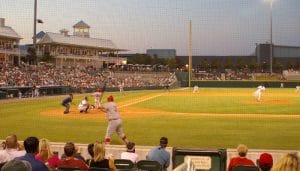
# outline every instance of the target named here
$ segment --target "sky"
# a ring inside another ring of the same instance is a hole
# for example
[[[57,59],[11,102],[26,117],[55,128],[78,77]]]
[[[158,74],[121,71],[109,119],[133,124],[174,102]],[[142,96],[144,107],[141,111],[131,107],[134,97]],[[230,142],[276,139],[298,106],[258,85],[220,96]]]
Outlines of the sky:
[[[177,55],[188,55],[189,47],[189,21],[192,21],[192,50],[193,56],[200,55],[250,55],[254,53],[256,43],[261,43],[270,42],[270,5],[269,0],[38,0],[37,18],[43,20],[44,24],[37,24],[37,31],[53,32],[57,33],[64,28],[73,33],[73,25],[82,20],[91,26],[90,31],[90,36],[95,38],[108,39],[112,40],[118,48],[130,50],[126,53],[145,53],[147,49],[176,49]],[[272,15],[273,27],[273,43],[277,45],[300,46],[300,0],[273,0]],[[10,26],[23,38],[19,44],[32,43],[34,0],[0,0],[0,18],[5,18],[5,25]]]

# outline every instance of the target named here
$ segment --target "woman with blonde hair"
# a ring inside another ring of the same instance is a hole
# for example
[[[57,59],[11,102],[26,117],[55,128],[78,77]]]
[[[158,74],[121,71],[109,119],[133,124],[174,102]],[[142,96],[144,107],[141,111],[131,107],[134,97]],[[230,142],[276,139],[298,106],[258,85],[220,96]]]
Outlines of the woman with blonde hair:
[[[90,167],[105,168],[110,169],[112,171],[117,171],[116,166],[114,164],[114,160],[112,159],[106,159],[105,156],[105,146],[102,142],[96,141],[98,142],[94,143],[94,155],[93,159],[90,163]]]
[[[300,170],[299,165],[299,159],[297,155],[297,153],[289,153],[285,155],[284,155],[273,167],[271,171],[298,171]]]
[[[36,159],[41,161],[45,163],[50,169],[55,169],[57,167],[59,159],[58,155],[54,155],[52,152],[51,147],[50,149],[50,144],[48,139],[42,138],[39,143],[39,152],[35,157]]]

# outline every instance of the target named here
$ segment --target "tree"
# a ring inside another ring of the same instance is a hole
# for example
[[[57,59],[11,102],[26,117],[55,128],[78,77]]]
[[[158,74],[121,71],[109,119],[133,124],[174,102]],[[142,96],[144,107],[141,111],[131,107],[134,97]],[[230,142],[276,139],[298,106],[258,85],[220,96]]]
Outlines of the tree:
[[[26,62],[28,62],[30,64],[37,64],[37,57],[36,52],[34,47],[29,47],[27,51],[28,54],[26,56]]]
[[[233,69],[234,67],[232,59],[228,57],[229,58],[226,58],[224,67],[226,68],[224,69]]]
[[[250,64],[249,62],[248,66],[251,72],[253,72],[257,70],[258,68],[258,62],[257,64],[256,59],[252,58],[254,59],[251,59]]]
[[[211,63],[211,68],[214,69],[220,69],[221,67],[221,63],[219,58],[214,58]]]
[[[240,70],[241,69],[245,68],[246,64],[244,59],[243,58],[239,58],[237,59],[236,68]]]
[[[40,60],[40,61],[45,62],[54,62],[54,59],[52,55],[51,56],[49,52],[45,52],[44,57],[43,55],[41,59]]]

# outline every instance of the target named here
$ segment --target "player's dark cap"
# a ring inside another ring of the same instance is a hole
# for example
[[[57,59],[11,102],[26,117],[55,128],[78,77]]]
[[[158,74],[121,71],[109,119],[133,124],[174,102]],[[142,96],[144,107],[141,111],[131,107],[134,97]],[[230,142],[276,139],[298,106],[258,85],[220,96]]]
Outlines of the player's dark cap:
[[[108,95],[107,101],[110,102],[114,101],[114,99],[112,95],[110,95],[109,97]]]

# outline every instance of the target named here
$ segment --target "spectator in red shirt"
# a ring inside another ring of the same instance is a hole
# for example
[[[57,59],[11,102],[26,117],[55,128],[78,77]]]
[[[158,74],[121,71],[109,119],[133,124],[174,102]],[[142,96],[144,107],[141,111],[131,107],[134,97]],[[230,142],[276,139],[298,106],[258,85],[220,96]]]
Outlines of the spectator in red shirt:
[[[80,168],[78,169],[86,171],[88,170],[88,166],[86,165],[84,161],[81,160],[74,157],[74,155],[76,152],[75,146],[74,143],[70,142],[69,142],[65,144],[64,148],[64,152],[66,156],[66,158],[62,159],[58,162],[58,167],[68,168],[72,167],[73,168]]]
[[[241,145],[238,145],[237,150],[239,156],[237,157],[231,158],[227,171],[232,171],[233,167],[240,165],[255,166],[254,162],[251,160],[247,158],[246,157],[248,150],[247,146],[243,144],[239,144]]]

